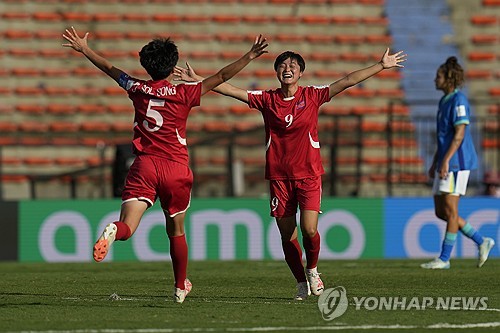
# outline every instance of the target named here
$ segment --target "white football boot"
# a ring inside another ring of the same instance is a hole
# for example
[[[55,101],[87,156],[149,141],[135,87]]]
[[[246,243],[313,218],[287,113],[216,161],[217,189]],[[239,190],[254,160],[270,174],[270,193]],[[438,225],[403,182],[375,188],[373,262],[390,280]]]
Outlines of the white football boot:
[[[317,296],[321,295],[323,293],[324,289],[324,285],[320,277],[320,273],[317,272],[317,267],[310,269],[306,269],[306,275],[310,288],[311,293]]]
[[[435,259],[427,263],[424,263],[420,265],[421,268],[428,269],[449,269],[450,267],[450,262],[448,261],[442,261],[441,259],[437,258],[435,258]]]
[[[104,230],[99,238],[96,242],[93,248],[93,256],[95,261],[98,262],[102,261],[106,256],[112,243],[114,242],[116,236],[117,230],[117,226],[113,223],[109,223],[104,229]]]
[[[479,247],[479,257],[478,268],[482,267],[488,258],[489,254],[491,250],[494,246],[495,245],[495,241],[491,238],[485,237],[483,237],[483,242]]]
[[[179,303],[183,303],[187,295],[188,295],[192,288],[192,284],[189,279],[185,279],[185,288],[184,290],[179,288],[174,287],[174,302]]]

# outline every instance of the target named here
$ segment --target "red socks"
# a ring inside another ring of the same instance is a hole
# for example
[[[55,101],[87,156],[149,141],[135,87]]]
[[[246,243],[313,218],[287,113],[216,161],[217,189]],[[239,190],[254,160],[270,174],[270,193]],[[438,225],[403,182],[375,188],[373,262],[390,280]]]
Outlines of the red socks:
[[[179,236],[169,236],[170,244],[170,254],[172,262],[173,269],[175,282],[175,287],[184,290],[185,288],[185,280],[187,275],[188,253],[188,248],[186,240],[185,234]]]
[[[286,261],[292,273],[298,282],[306,282],[306,277],[304,272],[304,268],[302,262],[302,251],[299,243],[298,243],[297,239],[294,239],[290,241],[282,241],[282,246],[285,257],[285,261]]]
[[[303,244],[305,251],[307,264],[305,268],[310,269],[317,267],[318,260],[320,249],[320,237],[319,232],[315,232],[317,233],[311,238],[304,236],[303,237]]]
[[[120,222],[118,221],[113,223],[117,226],[117,232],[115,238],[115,240],[127,240],[131,235],[131,231],[128,225],[123,222]]]

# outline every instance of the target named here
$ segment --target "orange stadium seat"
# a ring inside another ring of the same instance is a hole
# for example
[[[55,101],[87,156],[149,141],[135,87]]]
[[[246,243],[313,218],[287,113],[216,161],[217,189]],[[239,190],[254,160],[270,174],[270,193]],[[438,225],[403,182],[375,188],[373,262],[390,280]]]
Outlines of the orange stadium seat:
[[[90,115],[95,114],[104,114],[106,111],[106,107],[102,105],[94,104],[81,104],[76,107],[76,111],[79,113]]]
[[[54,121],[49,124],[49,129],[51,132],[62,133],[75,133],[79,131],[80,126],[74,122],[70,121]]]
[[[365,17],[361,18],[361,22],[364,24],[369,25],[371,25],[388,26],[389,22],[389,19],[386,17],[375,16],[371,17]]]
[[[305,36],[305,40],[312,44],[326,44],[334,42],[335,36],[331,35],[317,34],[310,34]]]
[[[18,125],[15,123],[8,121],[0,121],[0,133],[9,132],[7,133],[17,132],[18,128]]]
[[[125,21],[136,22],[148,22],[150,19],[150,15],[142,13],[126,13],[122,15],[122,19]]]
[[[88,22],[92,21],[92,15],[87,13],[77,12],[63,12],[62,15],[63,19],[68,22]]]
[[[17,95],[24,95],[33,96],[42,95],[44,92],[42,88],[38,87],[31,87],[19,86],[14,89],[14,93]]]
[[[1,14],[1,16],[2,18],[8,20],[13,20],[17,21],[22,20],[27,20],[32,16],[27,12],[5,12]]]
[[[480,35],[473,35],[471,38],[472,43],[481,45],[484,44],[494,44],[498,43],[499,37],[496,35],[486,34],[482,34]]]
[[[152,20],[155,21],[160,22],[164,22],[173,23],[180,22],[181,18],[180,16],[173,14],[155,14],[152,16]]]
[[[36,39],[60,39],[62,40],[61,32],[60,31],[52,30],[38,30],[36,31],[35,31],[34,35]]]
[[[318,24],[325,25],[330,23],[330,21],[331,21],[329,17],[320,15],[305,15],[301,17],[301,22],[305,24]]]
[[[275,35],[274,38],[277,41],[285,43],[299,43],[303,41],[303,37],[299,35],[290,33],[282,33]]]
[[[36,121],[23,121],[18,125],[19,130],[32,133],[35,132],[43,133],[47,131],[49,127],[48,124],[42,122]]]
[[[124,95],[128,94],[120,87],[116,86],[110,86],[112,87],[107,87],[103,89],[102,90],[105,95],[113,96],[120,95]]]
[[[215,37],[212,33],[202,32],[190,32],[185,34],[185,39],[189,41],[198,42],[208,42],[215,38]]]
[[[378,6],[383,6],[385,4],[385,0],[357,0],[357,3],[359,3],[363,5]]]
[[[87,162],[83,159],[79,157],[57,157],[53,159],[53,163],[56,165],[65,166],[79,167],[83,167],[86,163]]]
[[[211,21],[211,16],[206,15],[202,14],[194,14],[188,13],[184,15],[183,14],[182,20],[183,22],[198,23],[207,23]]]
[[[500,97],[500,86],[496,87],[493,87],[488,90],[489,95],[493,97]]]
[[[227,108],[216,105],[207,105],[203,106],[200,106],[199,111],[202,113],[209,115],[214,115],[221,116],[226,115],[230,112],[229,111]]]
[[[44,68],[40,70],[40,74],[43,76],[50,77],[62,77],[69,76],[70,74],[70,70],[67,68]]]
[[[359,23],[360,22],[360,18],[353,16],[334,16],[330,18],[331,23],[341,25],[354,25]]]
[[[80,130],[87,132],[109,132],[111,128],[111,125],[107,123],[100,121],[83,121],[80,125]]]
[[[482,0],[482,5],[488,7],[493,7],[500,6],[500,0]]]
[[[18,58],[24,58],[26,57],[31,58],[36,56],[37,55],[37,51],[32,49],[24,49],[18,48],[14,48],[12,49],[8,49],[7,51],[10,56]]]
[[[368,35],[364,36],[364,41],[369,44],[377,44],[390,45],[393,43],[393,39],[392,36],[388,35],[378,35],[370,34],[372,35]]]
[[[75,107],[71,105],[65,104],[58,104],[52,103],[48,105],[47,104],[46,109],[47,113],[57,115],[70,115],[75,113]]]
[[[500,104],[498,105],[490,105],[488,108],[488,114],[495,115],[496,115],[500,114]]]
[[[124,35],[124,33],[119,31],[95,31],[93,35],[96,39],[107,40],[119,40],[123,39]]]
[[[26,77],[33,76],[39,76],[40,74],[39,70],[34,68],[13,68],[12,70],[11,68],[10,74],[14,76]]]
[[[61,15],[60,13],[54,12],[36,12],[32,14],[32,18],[37,21],[48,21],[57,22],[61,21],[62,16]]]
[[[107,111],[113,114],[127,114],[132,115],[134,111],[132,105],[125,105],[117,104],[114,104],[107,106]],[[100,106],[93,106],[94,108],[97,107],[102,107]]]
[[[473,51],[468,54],[468,59],[473,62],[480,61],[493,61],[496,59],[496,55],[494,53],[490,52],[483,52],[477,51]]]
[[[31,157],[27,157],[23,158],[23,164],[28,165],[34,166],[51,165],[53,164],[53,160],[50,158],[46,157],[42,157],[30,156]]]
[[[491,70],[475,69],[470,69],[466,71],[466,76],[468,79],[472,79],[487,80],[492,78],[493,76]]]
[[[266,24],[270,22],[271,18],[267,16],[255,15],[242,15],[242,18],[241,16],[242,21],[246,23],[257,24]]]
[[[50,87],[46,87],[43,89],[44,93],[50,96],[67,96],[72,95],[73,91],[71,88],[67,87],[60,87],[52,86]]]
[[[280,15],[276,15],[272,17],[272,20],[276,23],[281,25],[288,24],[292,24],[294,25],[300,22],[300,19],[296,16]]]
[[[339,35],[335,36],[335,42],[339,44],[350,44],[357,45],[361,44],[364,40],[364,37],[360,35]]]
[[[483,26],[494,25],[492,26],[496,25],[498,20],[496,16],[492,15],[475,15],[471,17],[470,21],[472,25]]]
[[[25,30],[20,30],[11,29],[4,31],[3,36],[7,39],[30,39],[34,36],[33,32]]]
[[[34,115],[40,115],[44,113],[46,109],[42,106],[38,104],[19,104],[15,106],[16,111],[17,111],[23,114]]]
[[[102,73],[100,70],[94,67],[77,67],[72,70],[72,74],[78,76],[84,76],[84,77],[101,75]]]
[[[220,133],[222,132],[227,133],[231,132],[233,128],[232,124],[229,123],[225,121],[206,121],[203,125],[203,130],[207,131],[208,132],[215,132]]]
[[[329,62],[333,62],[339,59],[339,56],[333,53],[327,52],[315,52],[308,55],[307,58],[312,61],[324,62],[329,63]],[[328,74],[325,75],[330,75],[327,73],[333,73],[326,70],[322,71]],[[316,71],[315,74],[318,75],[317,73],[322,72],[320,71]]]
[[[366,62],[369,60],[370,56],[366,54],[362,53],[354,52],[346,52],[348,53],[344,53],[340,54],[339,59],[344,61],[353,62]]]
[[[132,122],[128,122],[122,121],[120,122],[113,122],[111,125],[111,130],[115,132],[130,133],[132,133],[133,129],[133,125]]]
[[[94,16],[92,17],[93,21],[100,22],[117,22],[121,21],[122,17],[120,14],[114,13],[110,13],[98,12],[92,15]]]
[[[235,24],[240,22],[241,20],[241,16],[237,15],[225,14],[219,14],[217,15],[213,15],[212,18],[212,22],[222,24]]]
[[[66,51],[69,51],[61,48],[62,49],[49,48],[51,49],[41,49],[38,51],[38,55],[42,57],[49,58],[60,58],[62,59],[67,58],[71,55]]]

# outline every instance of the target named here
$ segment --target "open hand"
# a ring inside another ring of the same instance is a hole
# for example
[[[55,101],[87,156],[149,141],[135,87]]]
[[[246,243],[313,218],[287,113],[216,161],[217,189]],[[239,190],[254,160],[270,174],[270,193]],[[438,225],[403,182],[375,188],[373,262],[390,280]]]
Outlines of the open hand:
[[[252,60],[260,56],[265,53],[269,52],[265,50],[269,44],[267,43],[267,39],[260,34],[256,37],[251,49],[249,52]]]
[[[407,55],[402,53],[404,51],[400,51],[394,54],[390,55],[389,54],[389,48],[387,48],[380,62],[382,65],[384,69],[386,69],[394,67],[404,67],[401,63],[407,60]]]
[[[179,66],[175,66],[173,74],[174,76],[174,81],[178,81],[193,82],[201,81],[204,79],[198,75],[197,75],[193,68],[192,68],[188,62],[186,62],[186,68],[184,68]]]
[[[74,27],[71,27],[71,30],[67,29],[64,31],[66,31],[63,35],[63,37],[70,43],[62,44],[62,46],[66,47],[70,47],[79,52],[83,52],[84,49],[88,48],[87,40],[89,33],[87,31],[83,37],[79,37],[78,33]]]

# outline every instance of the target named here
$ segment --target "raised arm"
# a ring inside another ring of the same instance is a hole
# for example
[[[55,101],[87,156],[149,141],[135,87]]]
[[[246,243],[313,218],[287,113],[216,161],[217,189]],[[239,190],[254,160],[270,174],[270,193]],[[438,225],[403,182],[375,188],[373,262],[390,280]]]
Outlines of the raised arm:
[[[389,55],[389,48],[387,48],[381,60],[377,63],[373,65],[366,68],[355,71],[336,81],[329,85],[329,97],[331,98],[341,92],[348,88],[353,86],[367,79],[385,69],[396,67],[405,67],[400,63],[406,61],[406,54],[401,54],[404,52],[402,51]]]
[[[87,40],[89,33],[87,31],[83,37],[79,37],[78,33],[74,27],[69,28],[71,29],[66,29],[63,37],[70,43],[62,44],[62,46],[72,48],[76,51],[81,53],[98,68],[118,83],[119,78],[123,71],[115,67],[106,59],[99,55],[88,46]]]
[[[202,81],[202,95],[209,91],[213,89],[222,83],[227,81],[240,71],[253,60],[257,58],[261,55],[268,52],[264,50],[268,45],[265,38],[261,35],[258,35],[255,40],[250,51],[249,51],[236,61],[226,66],[220,70],[214,75],[208,77]]]
[[[228,83],[222,83],[212,90],[216,92],[239,100],[245,103],[248,103],[248,95],[246,90],[236,87]],[[203,81],[205,78],[197,74],[187,61],[186,64],[186,69],[179,66],[176,66],[174,70],[174,80],[190,82]]]

